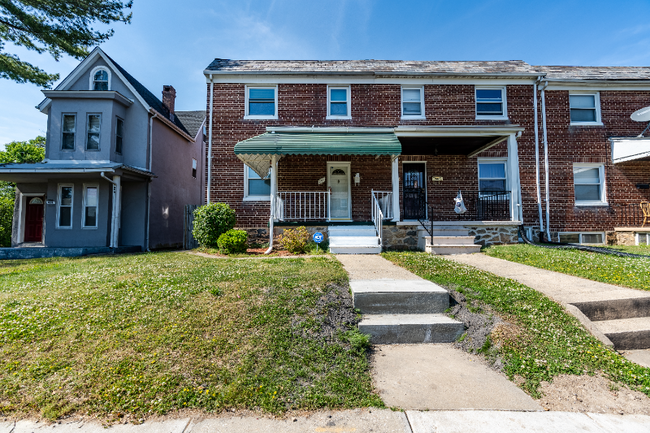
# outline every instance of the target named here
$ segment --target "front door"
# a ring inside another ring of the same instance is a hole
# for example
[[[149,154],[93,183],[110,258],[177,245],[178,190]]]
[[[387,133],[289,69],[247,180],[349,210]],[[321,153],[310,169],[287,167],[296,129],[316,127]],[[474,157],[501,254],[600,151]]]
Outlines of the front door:
[[[403,163],[403,197],[404,219],[424,219],[426,216],[425,163]]]
[[[335,220],[351,220],[350,185],[350,163],[328,163],[328,185],[330,189],[330,219]]]
[[[42,242],[43,220],[44,209],[43,198],[41,197],[35,197],[28,199],[25,216],[25,225],[24,242]]]

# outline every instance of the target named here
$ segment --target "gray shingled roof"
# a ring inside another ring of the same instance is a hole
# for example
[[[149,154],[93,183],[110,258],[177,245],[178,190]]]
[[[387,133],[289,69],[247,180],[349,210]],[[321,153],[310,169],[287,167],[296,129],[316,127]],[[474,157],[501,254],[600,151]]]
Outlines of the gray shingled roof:
[[[199,110],[197,111],[175,111],[175,115],[186,128],[190,136],[195,138],[206,116],[206,112]]]
[[[327,74],[336,73],[372,73],[405,74],[521,74],[528,75],[536,72],[528,63],[519,60],[505,61],[413,61],[391,60],[233,60],[216,58],[205,70],[223,73],[323,73]]]
[[[548,79],[565,79],[570,80],[574,79],[583,80],[643,80],[650,79],[650,67],[637,67],[625,66],[611,67],[589,66],[534,66],[535,69],[545,74]]]

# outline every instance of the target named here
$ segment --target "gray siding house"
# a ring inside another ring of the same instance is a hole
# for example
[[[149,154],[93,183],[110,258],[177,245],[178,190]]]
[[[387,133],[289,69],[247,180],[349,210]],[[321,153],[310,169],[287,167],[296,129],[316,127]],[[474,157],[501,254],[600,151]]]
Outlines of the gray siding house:
[[[0,179],[16,183],[16,202],[13,220],[12,247],[82,248],[99,249],[127,247],[131,250],[142,250],[181,247],[183,240],[183,217],[185,204],[203,204],[205,191],[203,169],[205,165],[204,125],[205,111],[175,112],[175,88],[163,85],[162,102],[100,49],[96,48],[53,90],[43,90],[46,99],[36,107],[48,116],[45,161],[37,164],[0,164]]]

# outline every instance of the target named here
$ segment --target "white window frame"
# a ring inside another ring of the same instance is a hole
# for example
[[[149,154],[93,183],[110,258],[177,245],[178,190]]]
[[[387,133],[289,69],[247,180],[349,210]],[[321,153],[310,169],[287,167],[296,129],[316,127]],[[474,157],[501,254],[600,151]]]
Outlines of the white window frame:
[[[605,245],[606,243],[606,234],[605,232],[595,231],[596,232],[591,231],[593,232],[558,232],[558,240],[561,240],[560,236],[563,235],[568,235],[575,234],[579,235],[579,241],[578,243],[582,245]],[[602,242],[600,243],[584,243],[583,240],[583,235],[587,235],[590,234],[598,234],[602,236]]]
[[[479,194],[479,198],[482,194],[480,187],[480,180],[482,179],[480,176],[480,164],[488,164],[501,163],[504,165],[505,183],[505,189],[504,194],[510,190],[509,186],[508,169],[508,159],[500,157],[490,158],[482,157],[484,158],[477,158],[477,179]],[[502,179],[500,178],[482,178],[487,180],[494,179]]]
[[[401,88],[401,118],[406,120],[415,119],[426,119],[424,97],[424,86],[407,86],[403,85]],[[404,90],[412,90],[415,89],[420,89],[420,107],[421,113],[417,115],[410,115],[404,113]]]
[[[249,195],[249,185],[248,183],[249,179],[248,170],[251,168],[244,163],[244,196],[243,201],[270,201],[270,193],[267,195]]]
[[[579,207],[582,206],[608,206],[606,191],[606,187],[604,167],[604,163],[573,163],[572,169],[573,179],[574,192],[573,196],[574,198],[575,206]],[[575,179],[575,168],[599,168],[600,193],[601,195],[600,200],[575,200],[575,188],[576,184]]]
[[[636,232],[635,235],[635,245],[640,246],[650,246],[650,239],[645,243],[640,243],[640,235],[647,236],[645,237],[650,238],[650,232]]]
[[[112,80],[112,76],[111,72],[109,68],[105,66],[98,66],[94,68],[93,68],[90,74],[89,79],[89,90],[94,91],[94,81],[94,77],[96,73],[100,70],[104,70],[107,74],[107,88],[109,91],[112,89],[111,84]]]
[[[99,209],[99,194],[100,192],[99,185],[94,183],[90,184],[83,183],[82,206],[82,228],[87,229],[98,229]],[[97,188],[97,195],[96,218],[95,225],[91,226],[86,224],[86,218],[87,196],[87,188]]]
[[[351,86],[337,85],[328,85],[327,90],[327,115],[326,119],[351,119]],[[346,89],[346,93],[347,99],[346,103],[347,109],[347,115],[331,115],[331,89]]]
[[[77,113],[62,113],[61,132],[61,143],[60,150],[67,152],[72,152],[76,150],[77,125],[78,125],[77,120]],[[74,131],[72,132],[73,136],[73,145],[72,149],[63,149],[64,138],[65,130],[64,132],[65,122],[65,116],[70,116],[74,117]]]
[[[478,120],[508,120],[507,107],[507,86],[475,86],[474,98],[475,100],[475,118]],[[501,90],[502,106],[502,115],[480,115],[478,109],[479,101],[478,103],[477,92],[479,90]]]
[[[87,113],[86,118],[86,123],[85,146],[85,151],[96,152],[101,151],[101,142],[102,120],[102,113]],[[89,120],[90,116],[99,116],[99,130],[98,149],[88,149],[90,129],[90,124]]]
[[[570,125],[589,126],[601,126],[603,125],[601,117],[600,96],[600,92],[578,91],[570,91],[569,94],[569,111]],[[596,121],[593,122],[589,121],[575,121],[571,120],[571,96],[594,96],[595,110],[595,115]]]
[[[59,229],[71,230],[74,226],[74,184],[66,183],[62,183],[57,185],[57,197],[56,220],[56,228]],[[61,197],[62,188],[66,187],[72,187],[71,202],[70,206],[66,205],[65,207],[70,207],[70,226],[60,226],[60,212],[62,200]]]
[[[245,114],[244,119],[278,119],[278,85],[245,85]],[[249,115],[249,95],[251,89],[274,89],[274,95],[275,99],[274,104],[274,115]]]

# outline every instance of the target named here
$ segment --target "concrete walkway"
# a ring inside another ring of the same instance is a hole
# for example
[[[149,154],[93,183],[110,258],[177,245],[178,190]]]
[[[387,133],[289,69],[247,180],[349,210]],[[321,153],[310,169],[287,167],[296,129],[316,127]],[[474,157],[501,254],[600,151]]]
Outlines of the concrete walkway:
[[[64,421],[53,424],[23,420],[18,422],[0,421],[0,433],[44,433],[48,432],[67,433],[77,432],[142,433],[266,433],[274,432],[293,433],[345,433],[349,432],[360,433],[502,433],[526,432],[537,433],[575,432],[606,433],[647,433],[650,429],[650,416],[636,415],[610,415],[585,413],[551,412],[467,411],[435,411],[431,412],[378,410],[373,408],[333,412],[319,412],[308,416],[292,417],[285,419],[274,419],[252,416],[225,415],[215,418],[200,419],[189,418],[160,421],[148,421],[140,425],[116,425],[106,428],[96,421]]]
[[[650,292],[603,283],[561,273],[547,270],[488,256],[484,254],[458,255],[446,256],[447,259],[472,266],[499,276],[515,280],[544,294],[562,305],[572,314],[597,338],[607,345],[613,346],[606,334],[614,333],[620,330],[639,329],[643,330],[649,327],[650,320],[646,318],[632,318],[617,320],[592,321],[579,309],[575,305],[594,303],[605,301],[616,301],[620,303],[626,300],[650,298]],[[632,361],[650,368],[650,348],[640,350],[621,350],[622,354]]]
[[[489,368],[473,356],[448,344],[405,344],[375,345],[372,364],[372,372],[376,388],[387,406],[410,410],[488,409],[540,411],[540,405],[503,375]],[[336,255],[349,275],[352,291],[358,284],[365,288],[374,284],[379,287],[388,284],[395,286],[396,293],[400,291],[400,285],[410,287],[415,283],[428,284],[436,287],[448,295],[443,289],[376,255]]]

